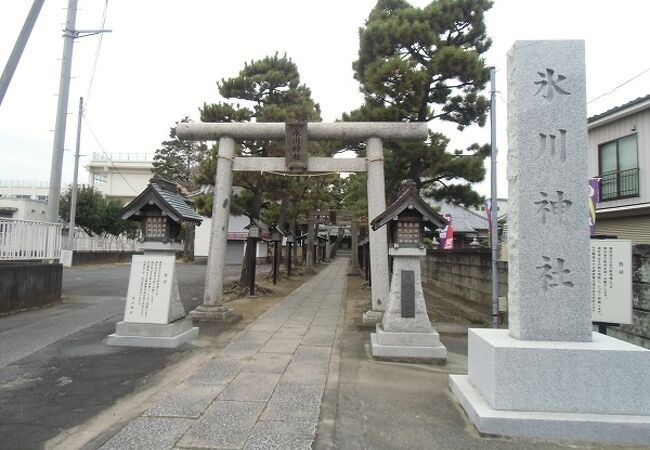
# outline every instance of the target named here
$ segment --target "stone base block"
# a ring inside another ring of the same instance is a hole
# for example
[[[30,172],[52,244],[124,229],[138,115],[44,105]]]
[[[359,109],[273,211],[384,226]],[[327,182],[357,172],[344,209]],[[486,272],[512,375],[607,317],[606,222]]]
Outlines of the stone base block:
[[[511,436],[554,441],[638,444],[650,442],[650,380],[644,374],[650,373],[650,351],[610,337],[594,333],[592,342],[528,341],[511,338],[506,330],[484,329],[469,329],[468,376],[450,376],[450,387],[479,431],[486,434]]]
[[[187,342],[189,342],[198,336],[198,328],[192,326],[192,322],[186,319],[182,319],[168,324],[151,324],[141,323],[119,322],[116,327],[116,333],[108,336],[106,345],[115,346],[140,347],[163,348],[175,348]]]
[[[450,375],[449,382],[451,390],[467,414],[470,420],[482,434],[515,437],[548,441],[573,443],[586,442],[625,445],[647,445],[650,440],[650,416],[592,414],[496,410],[490,406],[465,375]]]
[[[362,326],[366,327],[375,328],[377,324],[381,324],[383,317],[384,313],[383,311],[369,310],[364,313],[362,317]]]
[[[639,374],[650,374],[650,351],[599,333],[593,333],[591,342],[541,341],[520,340],[510,337],[507,330],[491,329],[470,329],[468,337],[469,345],[468,372],[469,380],[493,408],[501,410],[580,413],[585,414],[609,414],[650,415],[650,378]]]
[[[242,316],[233,312],[233,309],[221,306],[217,306],[213,307],[201,305],[189,313],[188,317],[193,321],[215,322],[228,323],[233,323],[242,319]]]
[[[371,333],[371,346],[373,357],[379,359],[410,362],[431,362],[444,364],[446,362],[447,352],[446,347],[440,343],[439,336],[435,330],[431,333],[388,332],[383,330],[382,325],[378,324],[376,327],[376,333]]]

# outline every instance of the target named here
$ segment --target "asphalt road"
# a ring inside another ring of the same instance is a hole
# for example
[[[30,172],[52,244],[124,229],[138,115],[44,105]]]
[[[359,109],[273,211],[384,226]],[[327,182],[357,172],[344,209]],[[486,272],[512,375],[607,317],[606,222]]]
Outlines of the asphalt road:
[[[65,269],[63,281],[63,303],[46,308],[0,317],[0,449],[41,449],[48,441],[62,432],[86,421],[145,385],[163,369],[187,356],[193,351],[188,345],[175,349],[149,349],[109,347],[104,344],[104,339],[115,330],[116,321],[122,320],[130,265],[110,265]],[[179,289],[186,312],[201,304],[206,265],[178,264]],[[239,266],[228,266],[226,278],[237,278]]]

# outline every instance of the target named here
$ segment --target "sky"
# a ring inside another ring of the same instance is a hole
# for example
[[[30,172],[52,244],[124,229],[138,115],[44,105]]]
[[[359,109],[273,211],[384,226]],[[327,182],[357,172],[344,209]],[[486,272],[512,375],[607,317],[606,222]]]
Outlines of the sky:
[[[358,55],[358,34],[376,0],[244,0],[232,1],[196,0],[79,0],[76,29],[100,29],[104,9],[107,4],[105,28],[113,31],[103,35],[97,59],[98,35],[75,40],[69,100],[63,182],[72,180],[79,97],[86,99],[85,118],[82,126],[80,183],[88,181],[84,166],[93,152],[122,153],[154,153],[176,121],[187,115],[198,121],[198,108],[205,103],[219,102],[216,81],[237,75],[244,63],[276,53],[288,55],[297,65],[303,82],[311,89],[313,98],[320,104],[324,122],[331,122],[362,104],[358,83],[353,78],[352,63]],[[486,13],[487,31],[494,43],[485,56],[486,64],[497,67],[497,99],[498,197],[507,197],[506,166],[506,53],[516,40],[541,39],[584,39],[586,43],[588,115],[592,116],[650,92],[650,60],[647,56],[647,18],[650,11],[650,0],[496,0],[492,9]],[[67,0],[47,0],[44,5],[0,109],[0,180],[49,180],[54,127]],[[0,22],[0,64],[4,67],[33,0],[12,0],[4,4]],[[447,133],[452,139],[448,150],[465,147],[474,142],[490,143],[490,127],[473,126],[460,133],[450,124],[431,122],[430,129]],[[490,195],[489,169],[486,181],[476,186],[481,194]],[[422,0],[413,0],[409,3],[421,8],[430,2]]]

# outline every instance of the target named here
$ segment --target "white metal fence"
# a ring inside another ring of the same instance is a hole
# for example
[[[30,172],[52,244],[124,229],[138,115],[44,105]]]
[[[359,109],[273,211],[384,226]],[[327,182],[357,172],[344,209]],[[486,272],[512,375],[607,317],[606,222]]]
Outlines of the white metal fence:
[[[53,259],[60,259],[61,243],[61,229],[62,227],[60,223],[52,223],[9,219],[0,219],[0,260],[30,260]]]
[[[135,239],[131,239],[121,236],[105,236],[89,236],[82,232],[77,231],[74,241],[74,246],[73,250],[78,251],[104,252],[115,251],[137,251],[139,242]]]

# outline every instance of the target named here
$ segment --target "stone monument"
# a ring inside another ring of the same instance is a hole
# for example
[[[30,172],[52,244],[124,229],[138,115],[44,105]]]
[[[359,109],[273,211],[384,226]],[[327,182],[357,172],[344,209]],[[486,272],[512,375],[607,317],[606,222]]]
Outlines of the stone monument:
[[[154,177],[146,189],[135,199],[121,210],[122,219],[142,221],[144,241],[140,246],[145,255],[134,255],[132,260],[124,319],[116,324],[116,332],[108,337],[107,344],[114,346],[153,347],[174,348],[195,338],[198,334],[198,328],[192,326],[192,322],[185,318],[185,312],[180,297],[175,267],[176,252],[182,250],[180,242],[180,223],[185,222],[200,224],[203,219],[186,202],[184,198],[177,192],[175,185],[167,181]]]
[[[446,223],[445,219],[433,210],[422,200],[413,181],[407,179],[397,200],[371,222],[373,231],[389,224],[389,255],[393,256],[393,271],[387,305],[381,324],[376,324],[376,333],[371,333],[371,346],[373,357],[383,359],[419,362],[445,363],[447,355],[446,347],[440,342],[438,333],[432,326],[428,317],[420,276],[420,258],[427,254],[422,241],[424,224],[434,228],[443,227]]]
[[[508,53],[508,172],[510,211],[508,219],[509,271],[509,330],[489,329],[469,329],[468,376],[450,375],[450,387],[480,433],[547,440],[628,444],[647,444],[650,440],[650,378],[644,375],[650,372],[650,351],[592,331],[591,315],[587,177],[587,132],[584,41],[518,41]]]

